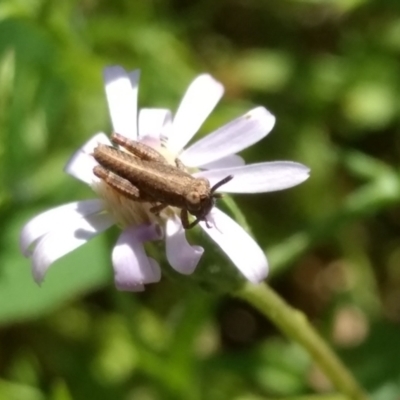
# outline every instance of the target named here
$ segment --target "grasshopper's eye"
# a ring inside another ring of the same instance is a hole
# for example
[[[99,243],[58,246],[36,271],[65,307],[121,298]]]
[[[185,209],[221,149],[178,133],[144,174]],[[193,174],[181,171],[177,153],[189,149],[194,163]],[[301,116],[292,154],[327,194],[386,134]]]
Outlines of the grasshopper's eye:
[[[194,191],[193,191],[189,193],[188,193],[187,197],[187,201],[190,205],[195,206],[199,205],[201,200],[201,197],[198,192]]]

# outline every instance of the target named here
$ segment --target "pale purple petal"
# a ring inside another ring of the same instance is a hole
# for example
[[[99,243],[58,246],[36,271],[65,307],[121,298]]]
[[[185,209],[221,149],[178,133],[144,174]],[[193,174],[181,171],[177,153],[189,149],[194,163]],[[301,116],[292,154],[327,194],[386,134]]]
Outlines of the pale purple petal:
[[[286,161],[278,161],[274,162],[269,162],[246,165],[242,167],[219,169],[203,171],[195,173],[194,176],[198,177],[201,176],[209,179],[211,186],[230,175],[234,178],[220,187],[217,191],[229,193],[259,193],[276,191],[286,189],[297,185],[308,179],[310,172],[309,168],[299,163]]]
[[[145,108],[140,110],[139,115],[139,139],[146,138],[151,138],[160,141],[163,136],[168,137],[168,133],[172,126],[172,116],[170,110],[166,109]]]
[[[81,148],[76,151],[68,161],[63,171],[77,179],[86,183],[90,185],[99,179],[93,174],[93,168],[98,164],[92,156],[95,147],[99,144],[104,144],[108,145],[112,143],[104,133],[98,133],[86,142]]]
[[[132,89],[135,93],[136,100],[137,102],[138,92],[139,83],[140,75],[140,70],[138,69],[136,70],[135,70],[128,72],[128,76],[131,84]]]
[[[183,229],[181,221],[176,217],[172,217],[167,220],[166,227],[166,253],[169,264],[178,272],[188,275],[193,273],[204,251],[203,247],[197,246],[192,246],[187,242],[184,229]]]
[[[207,74],[202,74],[195,79],[190,85],[185,94],[176,113],[173,123],[173,128],[171,134],[168,138],[168,148],[173,154],[178,154],[190,140],[200,127],[212,111],[222,96],[224,90],[223,85]]]
[[[59,225],[57,229],[51,231],[40,238],[31,256],[32,262],[32,271],[34,279],[37,283],[41,283],[50,265],[63,256],[84,244],[92,238],[107,229],[115,223],[109,214],[101,213],[70,221],[62,225]]]
[[[240,151],[259,141],[271,131],[275,123],[275,118],[269,111],[262,107],[258,107],[250,111],[244,115],[236,119],[219,129],[201,139],[183,151],[180,157],[181,161],[186,165],[190,167],[195,167],[209,163]]]
[[[120,66],[112,66],[114,67],[109,67],[104,70],[104,76],[106,95],[111,119],[114,131],[129,138],[134,140],[137,139],[137,96],[138,88],[137,83],[138,77],[138,72],[134,71],[129,74]]]
[[[152,240],[156,240],[160,238],[160,231],[153,225],[140,225],[125,229],[120,236],[112,252],[112,259],[114,270],[115,282],[117,289],[125,291],[140,291],[144,290],[144,285],[150,283],[158,282],[161,278],[161,270],[157,262],[153,259],[147,256],[143,246],[143,242]]]
[[[210,220],[216,225],[208,229],[204,221],[199,223],[201,227],[227,255],[233,263],[250,282],[254,283],[258,283],[267,277],[268,269],[268,263],[265,255],[254,239],[238,224],[232,219],[224,213],[214,207],[211,212]]]
[[[54,208],[51,209],[38,215],[25,224],[20,235],[20,248],[22,253],[26,256],[30,256],[32,252],[31,246],[40,238],[53,230],[59,229],[67,224],[69,224],[91,215],[96,214],[103,210],[104,206],[102,201],[98,199],[93,200],[77,201]]]
[[[216,169],[227,168],[244,166],[245,162],[242,157],[241,157],[237,155],[233,154],[228,156],[227,156],[216,161],[198,166],[199,168],[206,169]]]

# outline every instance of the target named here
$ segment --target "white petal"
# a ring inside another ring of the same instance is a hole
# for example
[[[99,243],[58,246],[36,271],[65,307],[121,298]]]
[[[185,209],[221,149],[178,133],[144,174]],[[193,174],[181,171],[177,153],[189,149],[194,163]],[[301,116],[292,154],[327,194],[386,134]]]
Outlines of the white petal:
[[[242,157],[239,156],[235,154],[234,154],[227,156],[216,161],[198,166],[199,168],[206,169],[217,169],[235,167],[244,166],[245,162]]]
[[[170,110],[166,109],[146,108],[140,110],[139,115],[139,138],[142,139],[143,137],[156,139],[156,140],[160,141],[163,136],[168,137],[168,133],[171,128],[172,124],[172,116]]]
[[[20,248],[22,253],[26,256],[30,256],[32,252],[31,247],[42,236],[65,225],[91,215],[96,214],[104,209],[104,206],[101,200],[95,199],[94,200],[90,200],[74,202],[54,208],[40,214],[29,221],[23,228],[20,235]]]
[[[268,270],[268,263],[265,255],[258,245],[245,230],[227,215],[214,207],[211,212],[211,218],[215,226],[208,229],[204,221],[199,223],[202,228],[216,243],[226,254],[246,278],[253,283],[258,283],[267,277]]]
[[[116,286],[119,290],[130,291],[140,291],[144,290],[144,284],[158,282],[161,278],[161,270],[158,264],[154,259],[147,257],[142,244],[147,239],[151,241],[160,237],[153,232],[154,226],[134,226],[124,230],[120,236],[113,250],[112,259],[114,269],[115,281]]]
[[[173,128],[171,134],[168,138],[168,148],[172,153],[177,154],[181,151],[197,131],[212,111],[222,96],[224,90],[223,85],[207,74],[202,74],[193,81],[188,88],[184,96],[176,113],[173,123]]]
[[[267,135],[272,129],[275,123],[275,117],[263,107],[259,107],[252,110],[203,138],[182,152],[180,156],[181,161],[186,165],[190,167],[194,167],[208,163],[238,152],[248,147],[257,142]]]
[[[138,72],[134,72],[129,74],[120,66],[112,66],[114,67],[109,67],[104,70],[104,76],[106,95],[111,119],[114,131],[127,137],[135,140],[137,137],[137,100],[138,88],[137,84],[138,76]]]
[[[86,142],[80,149],[75,152],[69,160],[64,168],[64,171],[75,178],[84,182],[85,183],[90,185],[94,182],[100,180],[93,173],[93,168],[98,164],[92,156],[95,147],[99,144],[103,144],[110,145],[111,143],[107,136],[103,133],[98,133]]]
[[[32,270],[34,278],[37,283],[41,283],[50,265],[63,256],[79,247],[95,236],[102,232],[114,224],[110,215],[102,213],[89,216],[76,220],[72,220],[68,223],[58,227],[58,229],[51,232],[40,238],[32,254]]]
[[[309,177],[310,169],[302,164],[286,161],[277,161],[275,162],[267,162],[263,163],[246,165],[242,167],[219,169],[203,171],[195,173],[194,176],[201,176],[209,179],[211,186],[228,176],[232,175],[233,179],[220,187],[217,191],[231,193],[257,193],[277,191],[289,188],[297,185],[303,182]]]
[[[193,273],[204,251],[203,247],[197,246],[192,246],[187,242],[184,229],[183,228],[181,222],[176,216],[168,219],[166,226],[166,253],[168,261],[173,268],[180,273],[188,275]]]

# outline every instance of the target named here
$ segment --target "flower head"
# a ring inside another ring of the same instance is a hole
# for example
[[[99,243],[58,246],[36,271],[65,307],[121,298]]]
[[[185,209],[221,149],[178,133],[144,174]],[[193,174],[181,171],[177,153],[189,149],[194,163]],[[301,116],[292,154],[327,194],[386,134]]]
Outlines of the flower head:
[[[119,66],[104,69],[106,95],[114,132],[129,140],[141,143],[156,151],[167,165],[179,165],[194,178],[203,178],[212,186],[225,182],[216,190],[228,193],[255,193],[277,191],[297,185],[309,177],[309,169],[301,164],[290,162],[269,162],[247,165],[237,153],[265,137],[274,126],[275,117],[262,107],[257,107],[189,146],[185,147],[211,112],[223,94],[223,86],[207,74],[200,75],[189,86],[174,117],[167,109],[142,109],[137,113],[137,98],[139,71],[129,73]],[[135,291],[144,290],[144,285],[161,280],[161,270],[157,261],[147,256],[143,246],[144,242],[165,239],[167,260],[174,269],[183,274],[192,274],[204,251],[202,247],[190,245],[186,239],[178,208],[167,204],[158,214],[153,213],[154,201],[134,201],[122,191],[130,182],[122,181],[122,189],[118,190],[94,173],[99,166],[93,154],[100,144],[112,145],[105,133],[97,133],[72,156],[65,169],[67,173],[91,186],[101,199],[79,201],[54,208],[35,217],[26,224],[21,233],[21,250],[32,262],[34,279],[40,284],[52,263],[116,223],[123,229],[113,249],[112,258],[117,289]],[[252,282],[258,282],[266,277],[268,270],[267,260],[262,250],[241,226],[215,206],[200,219],[199,226],[226,254],[246,278]],[[117,175],[116,182],[123,178]]]

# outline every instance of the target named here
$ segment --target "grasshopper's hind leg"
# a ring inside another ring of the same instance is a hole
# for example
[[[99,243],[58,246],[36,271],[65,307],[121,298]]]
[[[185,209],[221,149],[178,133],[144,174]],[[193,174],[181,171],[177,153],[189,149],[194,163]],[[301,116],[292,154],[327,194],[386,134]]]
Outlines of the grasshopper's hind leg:
[[[111,137],[111,141],[116,144],[122,147],[128,151],[132,154],[138,157],[139,159],[147,161],[153,161],[158,162],[164,164],[168,164],[167,160],[155,149],[143,143],[129,139],[124,136],[117,133],[112,133]]]
[[[153,201],[153,199],[147,196],[129,181],[99,165],[98,165],[93,168],[93,173],[120,194],[125,197],[132,200],[140,202]]]

